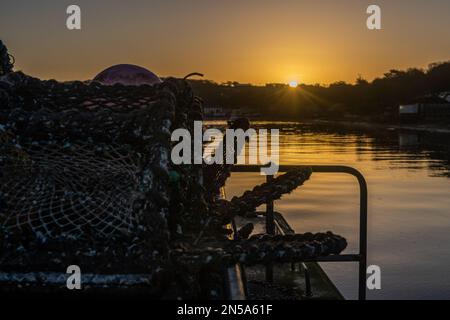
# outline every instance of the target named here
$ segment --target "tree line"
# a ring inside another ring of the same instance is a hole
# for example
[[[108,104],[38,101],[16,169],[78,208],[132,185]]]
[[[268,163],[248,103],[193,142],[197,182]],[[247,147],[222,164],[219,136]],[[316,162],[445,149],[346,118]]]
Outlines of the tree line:
[[[315,85],[302,84],[295,88],[291,88],[287,85],[274,83],[263,86],[257,86],[249,84],[242,84],[237,82],[217,83],[207,80],[189,80],[196,94],[203,98],[205,106],[220,106],[224,108],[244,108],[267,118],[274,119],[284,119],[325,118],[362,117],[384,121],[392,120],[397,115],[398,105],[409,102],[420,96],[436,94],[450,90],[450,61],[438,63],[432,63],[426,69],[412,68],[405,70],[392,70],[370,82],[360,77],[352,84],[341,81],[327,85],[313,84]]]

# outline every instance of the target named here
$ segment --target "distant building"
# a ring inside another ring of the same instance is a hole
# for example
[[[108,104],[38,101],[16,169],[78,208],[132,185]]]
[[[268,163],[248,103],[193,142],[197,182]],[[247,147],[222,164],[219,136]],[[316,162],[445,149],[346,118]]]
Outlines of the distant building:
[[[414,100],[407,104],[403,104],[399,106],[399,116],[401,121],[405,122],[412,121],[412,122],[427,121],[450,120],[450,102],[446,99],[450,96],[446,95],[445,97],[437,96],[426,96],[418,98]]]
[[[229,118],[231,113],[230,111],[218,106],[207,106],[209,107],[204,107],[204,114],[206,119],[227,119]]]
[[[265,87],[270,88],[287,88],[288,86],[287,84],[281,83],[269,83],[265,84]]]
[[[235,108],[233,109],[231,114],[230,119],[242,118],[242,117],[253,120],[257,119],[261,117],[261,114],[255,112],[253,108],[245,107],[238,107],[240,108]]]
[[[254,112],[252,108],[246,107],[239,107],[235,108],[229,107],[226,108],[218,106],[209,106],[204,108],[205,119],[215,120],[213,119],[222,120],[227,120],[245,117],[249,119],[256,119],[260,118],[260,114]]]

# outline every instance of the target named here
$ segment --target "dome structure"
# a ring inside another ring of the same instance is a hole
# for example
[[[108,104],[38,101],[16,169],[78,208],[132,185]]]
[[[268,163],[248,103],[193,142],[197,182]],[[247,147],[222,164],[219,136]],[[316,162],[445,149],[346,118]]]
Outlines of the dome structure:
[[[93,81],[99,82],[104,85],[113,85],[118,83],[125,85],[140,85],[147,84],[151,85],[156,84],[162,82],[158,76],[152,72],[142,67],[136,65],[128,64],[119,64],[110,67],[104,70],[94,77]]]

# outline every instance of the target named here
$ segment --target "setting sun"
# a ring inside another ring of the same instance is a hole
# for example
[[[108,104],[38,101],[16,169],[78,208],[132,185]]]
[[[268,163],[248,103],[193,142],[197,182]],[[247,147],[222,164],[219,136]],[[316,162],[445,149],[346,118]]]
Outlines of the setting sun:
[[[292,88],[296,88],[298,86],[298,82],[294,80],[293,80],[289,82],[289,86]]]

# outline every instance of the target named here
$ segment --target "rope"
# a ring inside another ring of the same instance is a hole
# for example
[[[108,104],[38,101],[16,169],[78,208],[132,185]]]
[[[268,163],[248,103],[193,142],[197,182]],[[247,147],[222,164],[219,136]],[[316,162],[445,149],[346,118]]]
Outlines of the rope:
[[[193,261],[202,266],[215,265],[221,266],[234,264],[239,262],[248,265],[275,263],[287,263],[298,262],[323,256],[335,254],[339,254],[346,249],[347,245],[346,239],[331,232],[311,234],[311,233],[288,235],[255,235],[246,240],[241,240],[229,241],[226,243],[210,241],[204,241],[201,246],[180,248],[174,253],[177,259],[193,264]]]
[[[246,191],[242,196],[233,198],[230,202],[221,204],[226,206],[227,214],[226,216],[228,220],[236,215],[244,215],[251,212],[255,212],[256,208],[268,202],[280,199],[282,195],[290,193],[298,187],[302,185],[309,179],[312,172],[311,169],[300,169],[291,171],[277,177],[272,180],[255,187],[250,191]]]
[[[204,74],[196,72],[192,72],[194,73],[191,73],[187,75],[182,79],[185,80],[186,80],[191,77],[195,76],[204,77]]]

